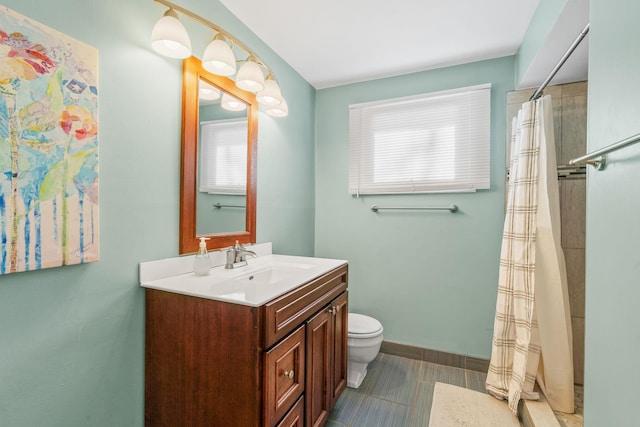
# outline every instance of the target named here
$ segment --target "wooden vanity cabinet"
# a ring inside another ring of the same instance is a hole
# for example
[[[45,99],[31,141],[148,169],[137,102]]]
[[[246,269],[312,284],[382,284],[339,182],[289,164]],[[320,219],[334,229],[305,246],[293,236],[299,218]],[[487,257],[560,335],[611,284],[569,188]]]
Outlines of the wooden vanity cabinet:
[[[327,421],[329,413],[340,395],[346,386],[347,350],[347,333],[348,303],[347,293],[345,292],[334,300],[330,305],[313,316],[306,324],[306,392],[305,409],[307,426],[322,426]]]
[[[146,288],[145,426],[220,426],[281,427],[323,426],[329,412],[346,386],[348,297],[346,292],[348,271],[344,265],[302,285],[260,307],[252,307]]]

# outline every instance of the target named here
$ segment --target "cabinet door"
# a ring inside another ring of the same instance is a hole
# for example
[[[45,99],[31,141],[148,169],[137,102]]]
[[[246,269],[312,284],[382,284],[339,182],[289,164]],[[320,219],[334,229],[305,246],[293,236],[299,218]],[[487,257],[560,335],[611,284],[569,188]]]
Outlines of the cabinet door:
[[[330,383],[331,352],[333,328],[332,306],[326,306],[306,323],[306,364],[307,368],[306,377],[305,410],[306,426],[322,426],[327,420],[331,404]]]
[[[272,426],[285,415],[304,391],[305,381],[305,343],[304,326],[302,326],[265,354],[265,361],[264,365],[265,373],[265,394],[264,398],[265,406],[265,422],[266,426]]]
[[[331,384],[331,398],[330,407],[331,409],[346,387],[347,379],[347,363],[348,329],[348,296],[346,291],[332,302],[332,310],[334,324],[333,327],[333,343],[332,347],[333,352],[331,372],[332,377]]]

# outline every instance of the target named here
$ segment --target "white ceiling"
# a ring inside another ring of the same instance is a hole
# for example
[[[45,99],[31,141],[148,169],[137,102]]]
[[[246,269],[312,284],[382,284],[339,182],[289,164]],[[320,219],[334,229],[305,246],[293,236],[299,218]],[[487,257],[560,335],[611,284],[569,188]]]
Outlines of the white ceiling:
[[[223,4],[304,78],[317,89],[437,68],[516,54],[537,6],[539,0],[327,0],[320,1],[302,0],[220,0]]]

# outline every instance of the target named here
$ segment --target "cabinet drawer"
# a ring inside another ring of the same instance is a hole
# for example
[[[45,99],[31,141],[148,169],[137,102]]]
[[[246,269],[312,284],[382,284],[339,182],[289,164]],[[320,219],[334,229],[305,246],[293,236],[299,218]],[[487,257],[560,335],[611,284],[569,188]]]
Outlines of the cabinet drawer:
[[[282,418],[302,394],[304,390],[305,378],[305,330],[302,326],[265,354],[264,367],[264,376],[265,386],[264,390],[265,418],[267,426],[273,426],[278,420]]]
[[[348,266],[344,265],[299,287],[295,290],[276,299],[267,304],[265,308],[265,348],[269,347],[297,327],[326,304],[347,289]]]
[[[304,427],[304,398],[300,397],[294,406],[280,423],[278,423],[276,427]]]

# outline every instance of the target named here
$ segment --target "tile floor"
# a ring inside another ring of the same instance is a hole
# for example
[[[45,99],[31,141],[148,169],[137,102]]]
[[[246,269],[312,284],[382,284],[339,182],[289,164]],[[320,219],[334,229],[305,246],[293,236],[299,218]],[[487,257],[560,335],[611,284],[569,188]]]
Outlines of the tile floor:
[[[473,371],[381,353],[369,364],[368,373],[359,389],[346,388],[329,417],[326,427],[428,427],[429,418],[435,383],[440,382],[468,388],[477,391],[485,392],[486,373]]]

